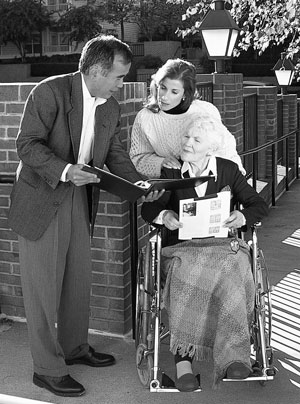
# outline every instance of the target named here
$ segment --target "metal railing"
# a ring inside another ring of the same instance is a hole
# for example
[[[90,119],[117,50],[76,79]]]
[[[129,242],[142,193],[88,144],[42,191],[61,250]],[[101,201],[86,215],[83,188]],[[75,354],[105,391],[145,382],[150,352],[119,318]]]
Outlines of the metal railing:
[[[200,99],[208,102],[213,103],[213,83],[211,82],[199,82],[195,84],[200,97]]]
[[[130,47],[132,51],[134,56],[144,56],[144,43],[132,43],[131,42]]]
[[[277,175],[277,167],[278,159],[276,150],[276,146],[283,144],[285,152],[285,190],[288,191],[290,183],[295,179],[299,179],[299,164],[298,160],[299,152],[299,129],[297,129],[275,140],[266,143],[262,145],[246,151],[241,153],[240,152],[240,157],[244,158],[247,156],[252,156],[252,166],[253,168],[251,177],[253,182],[252,185],[255,190],[257,189],[258,173],[258,153],[271,147],[271,196],[272,206],[275,206],[276,202]],[[289,139],[295,135],[296,145],[294,152],[294,176],[292,175],[291,181],[289,181],[289,171],[291,167],[290,164],[290,156]]]

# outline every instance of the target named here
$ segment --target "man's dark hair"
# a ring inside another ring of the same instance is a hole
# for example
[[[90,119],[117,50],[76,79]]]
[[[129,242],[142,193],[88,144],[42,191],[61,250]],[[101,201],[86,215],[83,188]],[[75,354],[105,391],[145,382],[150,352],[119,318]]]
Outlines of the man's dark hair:
[[[123,42],[111,35],[100,35],[94,38],[93,38],[86,43],[82,51],[81,56],[79,62],[79,69],[81,73],[86,74],[89,72],[90,67],[96,64],[99,64],[105,73],[109,72],[112,68],[115,56],[118,55],[122,56],[124,60],[124,64],[128,64],[132,62],[133,55],[131,49],[127,44]]]

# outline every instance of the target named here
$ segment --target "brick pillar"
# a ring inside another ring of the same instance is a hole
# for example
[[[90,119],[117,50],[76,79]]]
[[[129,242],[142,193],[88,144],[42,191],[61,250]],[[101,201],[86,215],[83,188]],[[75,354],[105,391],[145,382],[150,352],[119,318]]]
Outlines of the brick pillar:
[[[131,331],[131,274],[130,251],[130,223],[128,202],[122,201],[117,197],[102,191],[96,223],[95,236],[92,241],[93,277],[91,296],[90,327],[101,331],[123,335]],[[10,184],[0,185],[0,303],[2,312],[10,316],[25,317],[20,279],[18,255],[18,244],[16,234],[7,228],[7,218],[11,188]],[[15,146],[15,142],[25,102],[30,91],[36,85],[31,83],[5,84],[0,83],[0,175],[6,173],[15,173],[18,162]],[[121,138],[125,148],[128,148],[132,124],[136,114],[140,109],[146,96],[146,83],[125,83],[123,88],[117,96],[121,106]],[[143,222],[139,218],[139,235],[144,238],[147,231]]]
[[[219,110],[224,124],[235,137],[237,144],[237,149],[240,153],[243,149],[243,74],[225,74],[214,73],[210,74],[197,74],[197,82],[206,82],[208,81],[213,82],[213,103]]]
[[[225,125],[228,129],[236,138],[238,153],[243,150],[243,74],[221,74],[213,73],[214,93],[214,104],[218,107]]]
[[[258,138],[258,146],[270,141],[277,139],[277,86],[270,86],[266,87],[260,86],[262,87],[248,87],[244,88],[244,94],[251,94],[256,93],[258,98],[257,100]],[[259,153],[258,162],[259,160],[258,175],[259,179],[271,178],[272,174],[272,154],[271,146]]]
[[[298,125],[297,118],[298,120],[297,111],[297,95],[295,94],[282,95],[283,103],[283,136],[297,129]],[[288,141],[288,148],[289,168],[295,168],[295,165],[299,163],[295,159],[296,136],[291,136]]]

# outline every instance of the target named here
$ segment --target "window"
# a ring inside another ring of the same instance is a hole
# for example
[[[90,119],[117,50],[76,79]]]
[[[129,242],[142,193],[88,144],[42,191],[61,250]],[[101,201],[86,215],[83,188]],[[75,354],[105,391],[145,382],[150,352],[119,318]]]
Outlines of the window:
[[[25,50],[27,54],[40,54],[42,50],[42,45],[40,39],[40,34],[38,33],[34,33],[32,36],[31,40],[30,42],[25,44]]]
[[[49,11],[60,11],[67,10],[68,8],[68,0],[48,0],[48,7]]]
[[[68,36],[66,33],[58,32],[52,32],[50,36],[50,45],[48,48],[50,52],[69,51],[69,47]]]

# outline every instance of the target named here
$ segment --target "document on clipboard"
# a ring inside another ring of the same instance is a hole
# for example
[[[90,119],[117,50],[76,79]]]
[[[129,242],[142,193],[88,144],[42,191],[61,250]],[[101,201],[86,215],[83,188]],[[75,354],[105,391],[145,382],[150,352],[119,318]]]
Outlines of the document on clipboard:
[[[183,227],[179,229],[179,239],[186,240],[196,238],[217,237],[215,238],[228,237],[228,231],[229,229],[222,226],[223,222],[230,216],[230,207],[231,191],[224,191],[213,195],[206,196],[202,198],[194,198],[182,200],[180,201],[179,212],[179,220],[183,225]]]
[[[98,183],[94,183],[93,185],[113,194],[118,196],[123,199],[134,202],[142,196],[146,196],[148,193],[156,190],[159,191],[163,189],[167,190],[187,188],[198,186],[212,178],[215,176],[208,176],[178,179],[150,179],[146,181],[140,181],[138,186],[135,184],[107,171],[107,170],[86,165],[81,170],[95,174],[102,180]]]

